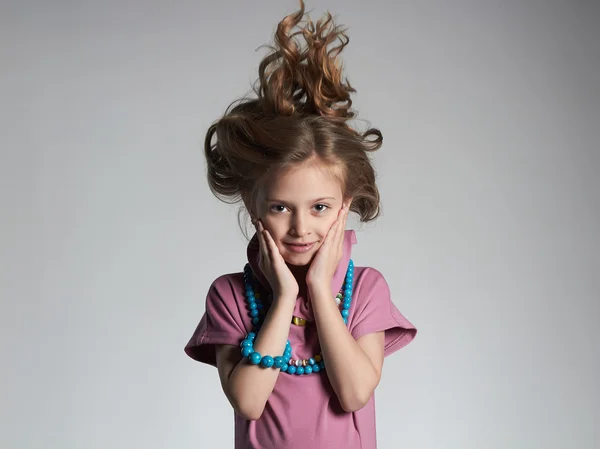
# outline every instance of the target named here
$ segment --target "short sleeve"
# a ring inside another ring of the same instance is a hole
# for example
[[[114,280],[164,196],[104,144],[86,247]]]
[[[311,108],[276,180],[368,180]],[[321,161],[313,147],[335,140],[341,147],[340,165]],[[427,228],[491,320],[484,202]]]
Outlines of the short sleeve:
[[[246,324],[242,316],[242,308],[238,299],[241,294],[241,285],[241,281],[236,279],[235,275],[224,275],[215,280],[212,284],[207,294],[205,311],[191,338],[184,349],[185,353],[194,360],[211,365],[216,366],[215,344],[225,344],[237,346],[246,334]]]
[[[384,356],[387,356],[402,348],[412,341],[416,334],[417,330],[400,312],[391,300],[390,289],[383,275],[378,271],[372,268],[365,268],[356,279],[354,304],[355,310],[351,311],[350,330],[352,336],[356,339],[368,334],[385,330]]]

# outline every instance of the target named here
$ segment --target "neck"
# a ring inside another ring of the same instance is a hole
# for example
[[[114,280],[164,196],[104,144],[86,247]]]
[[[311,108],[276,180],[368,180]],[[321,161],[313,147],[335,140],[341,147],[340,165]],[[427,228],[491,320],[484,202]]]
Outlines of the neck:
[[[296,279],[299,287],[299,295],[304,296],[307,288],[306,281],[306,277],[310,264],[303,266],[299,266],[287,264],[290,270]]]

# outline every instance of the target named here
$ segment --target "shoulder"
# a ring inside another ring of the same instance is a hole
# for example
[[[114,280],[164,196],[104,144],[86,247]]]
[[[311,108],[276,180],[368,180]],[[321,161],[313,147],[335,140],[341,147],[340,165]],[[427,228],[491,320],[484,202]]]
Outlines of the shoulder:
[[[366,289],[381,288],[388,288],[387,282],[384,276],[380,271],[375,268],[366,266],[355,266],[354,272],[355,284],[355,288],[359,288],[362,290]]]
[[[213,300],[220,300],[225,302],[237,300],[241,295],[244,289],[244,280],[243,273],[239,272],[229,273],[218,276],[217,278],[213,280],[208,290],[207,301]]]
[[[382,309],[386,309],[391,301],[391,294],[390,289],[385,277],[378,269],[371,267],[355,267],[354,275],[353,296],[357,313],[358,312],[372,310],[373,308]]]
[[[210,288],[221,289],[229,287],[234,287],[243,286],[244,282],[243,277],[243,272],[235,272],[231,273],[223,274],[214,279],[211,284]]]

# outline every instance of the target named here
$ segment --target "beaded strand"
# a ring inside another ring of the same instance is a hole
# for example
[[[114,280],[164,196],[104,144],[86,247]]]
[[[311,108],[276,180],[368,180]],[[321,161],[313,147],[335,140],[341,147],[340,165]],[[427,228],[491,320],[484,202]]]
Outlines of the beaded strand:
[[[320,353],[308,359],[296,360],[291,360],[292,349],[291,344],[288,339],[283,355],[274,357],[267,355],[263,356],[254,350],[254,341],[261,328],[264,319],[265,309],[262,303],[260,293],[256,292],[252,285],[254,278],[250,265],[246,264],[244,271],[245,295],[253,328],[253,331],[248,333],[240,344],[242,356],[249,359],[250,363],[267,368],[275,368],[292,375],[299,375],[317,373],[325,369],[325,365]],[[354,263],[350,259],[342,289],[335,298],[336,304],[342,304],[341,314],[344,322],[347,326],[352,300]]]

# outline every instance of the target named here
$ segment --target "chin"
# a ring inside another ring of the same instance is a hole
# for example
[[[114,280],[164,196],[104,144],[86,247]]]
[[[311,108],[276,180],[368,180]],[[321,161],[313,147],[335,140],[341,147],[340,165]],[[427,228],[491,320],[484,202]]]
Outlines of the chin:
[[[306,266],[310,264],[314,258],[314,254],[310,253],[301,254],[287,253],[284,258],[285,262],[290,265],[297,266]]]

